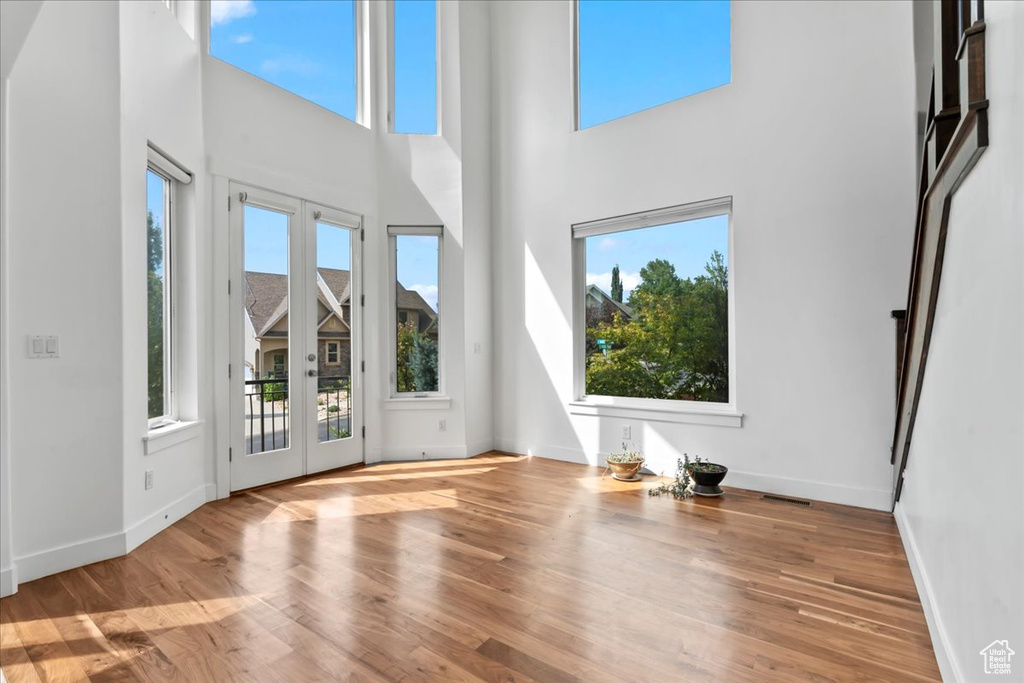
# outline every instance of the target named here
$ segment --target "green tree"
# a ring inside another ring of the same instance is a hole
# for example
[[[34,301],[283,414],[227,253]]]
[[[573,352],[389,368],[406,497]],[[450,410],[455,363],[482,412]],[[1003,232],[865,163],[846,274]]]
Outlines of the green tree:
[[[678,277],[672,264],[660,259],[649,262],[641,271],[641,283],[631,293],[629,302],[635,313],[628,322],[620,316],[588,327],[588,338],[609,340],[612,348],[608,353],[593,353],[589,343],[586,374],[587,394],[721,402],[728,402],[728,275],[723,256],[715,250],[705,267],[705,274],[684,280]]]
[[[415,340],[418,335],[416,327],[412,322],[400,323],[398,327],[397,342],[396,383],[398,392],[410,392],[415,391],[415,383],[412,368],[409,362],[412,356]]]
[[[611,281],[611,296],[614,301],[621,303],[623,300],[623,288],[620,276],[620,272],[617,264],[612,268]]]
[[[398,392],[417,392],[438,391],[438,349],[437,342],[418,330],[415,322],[399,323],[397,340],[396,379]]]
[[[148,212],[147,221],[148,254],[147,291],[148,357],[148,414],[151,419],[165,414],[164,399],[164,278],[163,229],[154,219],[152,212]]]
[[[415,384],[415,390],[419,392],[429,392],[438,390],[438,347],[436,342],[420,332],[416,337],[413,344],[413,352],[409,364],[411,368]]]

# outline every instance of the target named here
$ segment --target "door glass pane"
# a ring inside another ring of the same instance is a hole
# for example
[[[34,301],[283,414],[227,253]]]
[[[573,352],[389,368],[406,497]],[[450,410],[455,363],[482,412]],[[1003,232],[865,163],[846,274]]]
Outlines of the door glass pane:
[[[438,349],[439,317],[438,312],[439,254],[440,238],[436,236],[397,235],[395,239],[397,272],[396,293],[397,332],[396,385],[398,393],[438,392]]]
[[[289,220],[287,215],[258,207],[244,205],[244,249],[245,301],[244,324],[246,375],[244,386],[245,437],[247,454],[259,453],[288,447],[290,426],[289,405],[289,350],[290,346],[288,257],[289,251]]]
[[[318,373],[316,406],[318,441],[323,442],[352,437],[351,357],[352,325],[351,291],[351,234],[348,229],[317,222],[317,302],[316,306],[317,368]]]

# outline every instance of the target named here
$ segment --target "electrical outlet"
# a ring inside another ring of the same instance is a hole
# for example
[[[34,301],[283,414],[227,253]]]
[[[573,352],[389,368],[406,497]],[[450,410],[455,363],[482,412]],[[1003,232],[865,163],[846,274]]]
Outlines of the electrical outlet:
[[[624,440],[631,440],[631,425],[626,425],[622,427],[622,431],[621,438]]]
[[[446,431],[446,419],[442,418],[441,417],[438,421],[438,431],[442,432]]]
[[[145,473],[145,490],[149,490],[153,488],[154,482],[154,470],[146,470]]]
[[[478,355],[482,353],[482,345],[479,341],[474,343],[473,352],[474,354]]]

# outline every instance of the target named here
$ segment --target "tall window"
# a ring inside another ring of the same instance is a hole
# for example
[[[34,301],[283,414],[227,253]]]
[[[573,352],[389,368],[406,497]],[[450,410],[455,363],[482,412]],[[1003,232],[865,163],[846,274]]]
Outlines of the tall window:
[[[598,396],[631,399],[656,399],[731,404],[729,305],[729,229],[731,200],[725,199],[574,226],[577,272],[577,388],[580,397]]]
[[[395,395],[425,395],[441,393],[442,387],[440,316],[440,281],[442,250],[442,227],[400,227],[392,226],[388,228],[391,249],[391,265],[394,285],[391,295],[393,313],[391,320],[394,331],[394,363],[392,367],[392,390]]]
[[[287,2],[272,0],[211,0],[210,51],[211,55],[351,120],[357,120],[357,68],[356,3],[352,0],[294,0]]]
[[[730,34],[730,6],[727,0],[577,0],[576,35],[578,128],[583,129],[729,83],[731,79]]]
[[[147,303],[148,357],[148,416],[152,423],[175,419],[172,395],[173,316],[170,275],[170,231],[172,180],[152,166],[147,171]]]
[[[434,0],[393,0],[393,42],[394,54],[393,77],[393,115],[392,132],[412,134],[437,134],[437,27],[438,3]]]

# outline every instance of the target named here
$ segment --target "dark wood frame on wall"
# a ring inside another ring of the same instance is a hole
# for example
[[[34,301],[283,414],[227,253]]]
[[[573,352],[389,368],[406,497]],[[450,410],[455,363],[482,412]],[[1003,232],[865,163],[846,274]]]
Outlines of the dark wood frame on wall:
[[[989,142],[985,82],[985,24],[982,0],[935,0],[934,47],[935,55],[929,116],[922,157],[916,230],[906,313],[902,332],[897,341],[902,360],[897,364],[899,376],[896,419],[892,446],[893,482],[893,508],[900,496],[923,382],[939,289],[950,209],[953,196],[985,150]]]

